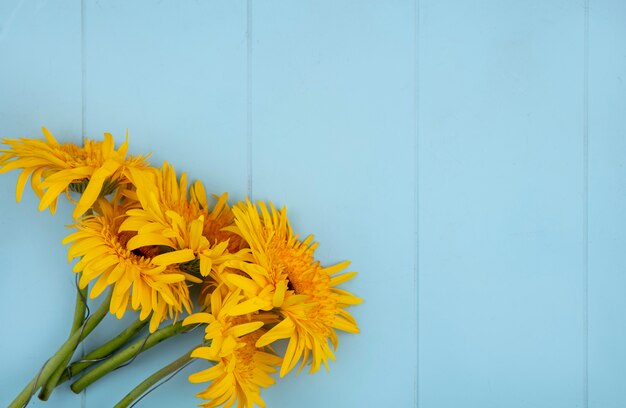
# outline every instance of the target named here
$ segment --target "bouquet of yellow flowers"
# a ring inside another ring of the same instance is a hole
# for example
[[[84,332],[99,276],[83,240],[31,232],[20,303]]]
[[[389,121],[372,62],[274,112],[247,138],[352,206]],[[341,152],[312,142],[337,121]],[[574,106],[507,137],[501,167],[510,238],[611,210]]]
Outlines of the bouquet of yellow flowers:
[[[345,308],[361,303],[361,299],[337,287],[355,276],[357,272],[345,272],[349,262],[324,267],[315,257],[316,244],[312,236],[302,239],[291,229],[285,208],[279,210],[271,203],[244,201],[229,206],[227,193],[208,197],[201,181],[189,182],[185,173],[178,177],[173,167],[166,162],[159,168],[150,166],[146,156],[128,156],[128,139],[116,150],[112,135],[106,133],[102,142],[85,139],[82,147],[69,143],[59,143],[47,129],[43,128],[45,139],[3,139],[7,148],[0,151],[0,173],[20,169],[15,196],[19,202],[28,179],[39,200],[39,211],[47,209],[54,214],[58,198],[63,194],[74,204],[72,232],[64,239],[77,281],[76,307],[70,336],[15,399],[9,408],[25,407],[36,392],[45,401],[57,385],[72,379],[71,389],[76,393],[158,343],[193,327],[204,326],[204,341],[149,377],[119,401],[116,407],[127,407],[158,382],[195,359],[205,360],[206,368],[190,376],[189,382],[208,382],[208,388],[197,395],[205,407],[265,407],[259,391],[276,382],[270,374],[278,372],[281,378],[298,366],[297,371],[308,365],[312,374],[333,359],[338,343],[337,330],[359,333],[356,321]],[[128,310],[139,312],[137,319],[106,343],[72,362],[76,348],[109,312],[120,320]],[[85,301],[103,295],[104,299],[98,309],[89,314]],[[272,345],[281,339],[287,343],[283,353],[278,353]],[[132,340],[147,324],[150,335],[143,339]]]

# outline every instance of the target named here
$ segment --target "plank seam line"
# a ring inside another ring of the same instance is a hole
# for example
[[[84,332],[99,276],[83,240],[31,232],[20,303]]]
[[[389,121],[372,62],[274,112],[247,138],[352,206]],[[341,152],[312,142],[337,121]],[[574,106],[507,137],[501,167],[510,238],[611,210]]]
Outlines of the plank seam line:
[[[414,199],[415,203],[414,210],[414,238],[415,244],[414,248],[415,252],[414,259],[414,304],[416,315],[415,337],[416,341],[416,358],[414,392],[414,406],[419,408],[419,383],[420,361],[420,322],[419,309],[420,297],[419,266],[419,134],[420,112],[420,97],[419,93],[420,73],[419,67],[420,55],[420,0],[415,0],[414,5],[414,45],[413,49],[414,79],[414,156]]]
[[[252,202],[253,190],[253,172],[252,168],[253,164],[252,151],[253,144],[252,139],[253,136],[252,131],[252,0],[247,0],[246,5],[246,137],[247,155],[246,159],[247,175],[247,196]]]
[[[85,38],[86,25],[85,4],[85,0],[80,0],[80,53],[81,75],[80,83],[81,91],[81,137],[82,143],[84,146],[85,138],[86,121],[85,92],[85,79],[86,75],[85,56],[86,43]],[[81,393],[80,400],[80,404],[81,408],[87,408],[87,391],[85,388]],[[83,342],[81,342],[79,351],[82,358],[85,354],[85,346]]]
[[[584,0],[584,37],[583,56],[584,60],[583,73],[583,181],[583,260],[583,364],[583,408],[588,408],[589,390],[588,391],[589,384],[588,373],[589,369],[588,342],[589,321],[588,298],[588,284],[589,270],[588,247],[588,213],[589,191],[589,156],[588,152],[589,136],[588,108],[589,78],[589,0]]]

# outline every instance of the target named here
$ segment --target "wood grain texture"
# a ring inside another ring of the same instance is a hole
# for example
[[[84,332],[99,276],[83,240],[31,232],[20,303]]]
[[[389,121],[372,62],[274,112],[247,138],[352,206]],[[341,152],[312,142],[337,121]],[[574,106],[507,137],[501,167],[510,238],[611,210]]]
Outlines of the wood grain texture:
[[[484,407],[580,407],[583,403],[583,268],[582,264],[583,92],[583,6],[575,2],[544,2],[486,1],[467,3],[452,1],[422,1],[420,11],[420,150],[419,154],[420,222],[420,406],[432,408],[461,406]]]
[[[388,406],[429,408],[468,407],[609,408],[625,406],[625,319],[626,144],[624,110],[626,103],[626,7],[618,0],[494,1],[427,0],[355,1],[224,0],[164,2],[10,0],[0,3],[0,137],[38,137],[43,124],[62,140],[80,142],[81,132],[92,139],[111,131],[119,143],[128,129],[132,154],[152,153],[152,164],[168,163],[205,183],[210,193],[230,192],[233,201],[249,196],[287,206],[294,228],[302,237],[313,233],[320,244],[317,257],[326,266],[349,258],[358,277],[344,286],[366,300],[353,311],[363,331],[359,336],[344,334],[329,373],[289,375],[262,394],[269,407],[319,407]],[[14,204],[15,173],[0,176],[0,258],[0,306],[5,312],[1,337],[0,405],[8,403],[68,334],[75,284],[60,243],[70,219],[69,205],[62,205],[56,217],[37,212],[34,194],[27,192],[21,205]],[[78,397],[63,385],[46,404],[34,400],[29,406],[108,408],[142,379],[200,340],[199,332],[156,347]],[[202,368],[196,363],[137,404],[146,407],[195,406],[202,385],[188,384],[187,375]],[[92,334],[87,346],[98,345],[130,320],[111,320]]]
[[[415,402],[416,362],[415,250],[414,103],[414,10],[411,1],[384,3],[373,1],[331,2],[255,2],[252,12],[252,151],[253,195],[255,199],[272,200],[278,205],[287,207],[295,229],[302,236],[314,234],[320,244],[317,254],[322,264],[329,265],[348,259],[352,261],[351,270],[359,271],[359,277],[344,286],[366,300],[352,310],[363,332],[357,336],[344,334],[329,373],[289,375],[266,393],[269,406],[288,407],[414,406]]]
[[[84,21],[85,108],[86,134],[92,137],[101,137],[103,132],[110,131],[121,141],[128,128],[132,153],[141,154],[152,152],[151,163],[160,166],[166,159],[179,173],[186,172],[191,180],[201,179],[210,195],[229,192],[234,200],[243,200],[247,183],[246,155],[246,9],[244,1],[224,1],[198,2],[192,1],[151,3],[141,2],[110,1],[106,2],[87,2]],[[87,407],[111,407],[144,378],[172,361],[185,351],[202,341],[202,334],[199,330],[164,343],[140,356],[113,376],[105,377],[87,391]],[[201,401],[194,396],[206,387],[201,384],[189,384],[187,375],[205,368],[199,360],[187,368],[161,388],[144,398],[138,406],[193,406]],[[131,316],[121,324],[114,321],[100,327],[88,344],[98,344],[136,316]]]
[[[624,114],[626,107],[626,5],[618,1],[593,1],[589,9],[589,226],[589,407],[617,408],[626,405],[626,346],[626,290],[626,170],[626,122]]]
[[[20,205],[15,204],[15,186],[18,174],[11,173],[0,176],[0,256],[2,263],[0,274],[0,304],[3,311],[1,335],[0,406],[6,406],[37,373],[50,355],[65,341],[71,325],[74,302],[74,278],[68,268],[65,251],[61,244],[71,212],[68,203],[61,203],[54,218],[48,212],[37,213],[37,198],[28,185]],[[41,127],[45,125],[58,137],[68,141],[80,142],[81,93],[80,82],[80,4],[74,1],[45,2],[41,1],[5,1],[0,4],[0,137],[7,138],[29,137],[42,138]],[[81,398],[66,389],[55,396],[53,405],[80,408]]]

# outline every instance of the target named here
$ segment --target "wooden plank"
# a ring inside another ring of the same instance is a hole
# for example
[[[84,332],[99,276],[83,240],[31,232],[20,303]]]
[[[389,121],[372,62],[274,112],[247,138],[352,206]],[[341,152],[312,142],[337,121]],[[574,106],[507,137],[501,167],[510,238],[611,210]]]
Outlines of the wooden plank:
[[[190,178],[203,180],[209,194],[229,191],[234,199],[242,199],[247,185],[246,151],[246,14],[245,1],[209,1],[155,2],[146,1],[135,2],[115,1],[88,3],[85,12],[85,77],[86,131],[89,136],[100,137],[104,131],[112,131],[119,142],[129,129],[131,150],[134,154],[152,152],[151,162],[158,166],[166,159],[179,173],[185,170]],[[112,406],[143,379],[201,341],[202,333],[198,330],[192,334],[178,337],[147,352],[131,364],[89,388],[87,406]],[[202,402],[194,395],[206,388],[206,384],[189,384],[188,375],[203,368],[202,362],[196,362],[158,390],[148,395],[141,403],[146,406],[192,406]],[[129,323],[129,318],[118,324],[109,322],[98,331],[90,345],[96,344],[109,337],[112,331]]]
[[[295,230],[303,237],[313,232],[320,244],[317,254],[324,265],[350,259],[352,269],[361,273],[344,287],[364,298],[366,302],[352,309],[362,331],[360,335],[341,334],[336,363],[331,364],[330,373],[319,372],[312,376],[289,374],[263,394],[268,406],[302,407],[415,406],[416,364],[415,209],[414,6],[412,1],[381,2],[377,1],[266,1],[253,3],[252,18],[251,108],[252,188],[254,198],[286,205]]]
[[[159,166],[165,159],[181,171],[187,171],[190,176],[202,179],[210,193],[233,191],[234,198],[241,199],[246,185],[245,150],[246,121],[245,2],[224,0],[210,3],[190,1],[155,5],[150,2],[129,2],[117,1],[87,5],[85,13],[86,126],[88,136],[99,137],[106,131],[111,131],[121,141],[128,129],[132,151],[138,153],[153,152],[152,163]]]
[[[36,374],[45,362],[65,340],[71,326],[74,303],[74,277],[68,264],[61,240],[67,233],[65,225],[71,222],[71,211],[67,203],[61,203],[54,218],[47,212],[38,213],[36,195],[27,186],[21,204],[15,204],[15,187],[18,171],[0,175],[0,232],[0,253],[3,263],[0,279],[0,304],[3,314],[0,348],[3,352],[0,380],[0,406],[7,406]],[[80,3],[75,1],[40,2],[6,1],[0,4],[0,138],[44,138],[40,128],[46,125],[60,140],[80,143],[81,116],[80,79]],[[49,407],[80,407],[81,397],[66,389],[53,394]]]
[[[626,400],[626,316],[623,312],[626,308],[626,178],[624,169],[626,165],[626,121],[624,117],[626,106],[626,86],[624,82],[626,70],[626,4],[620,1],[590,0],[589,16],[589,226],[589,407],[615,408],[626,406]]]
[[[543,2],[490,1],[469,2],[421,0],[420,10],[420,125],[419,129],[420,309],[420,408],[451,407],[580,407],[583,401],[583,269],[582,265],[583,107],[583,45],[584,23],[582,2],[559,1]]]

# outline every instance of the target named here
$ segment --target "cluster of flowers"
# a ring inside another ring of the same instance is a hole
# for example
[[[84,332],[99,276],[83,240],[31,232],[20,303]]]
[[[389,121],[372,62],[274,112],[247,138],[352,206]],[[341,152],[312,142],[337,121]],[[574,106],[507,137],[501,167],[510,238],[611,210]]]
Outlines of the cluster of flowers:
[[[168,162],[159,168],[150,166],[146,157],[128,155],[128,139],[116,150],[111,134],[105,134],[103,142],[85,139],[82,147],[69,143],[60,143],[44,128],[45,140],[27,139],[3,139],[7,149],[0,150],[0,173],[20,169],[15,196],[19,202],[28,179],[40,200],[38,209],[54,213],[58,198],[64,193],[74,205],[72,232],[63,242],[69,245],[68,257],[79,278],[75,324],[68,342],[47,363],[10,407],[23,407],[40,387],[40,398],[45,399],[56,385],[88,368],[93,369],[72,385],[73,391],[79,391],[132,356],[137,347],[127,342],[146,323],[155,341],[179,333],[183,327],[205,325],[204,342],[183,356],[181,362],[197,359],[207,360],[207,368],[190,376],[190,382],[209,382],[208,388],[197,395],[205,401],[200,406],[265,406],[259,389],[274,384],[271,374],[278,371],[281,377],[297,367],[299,371],[308,364],[312,374],[333,360],[338,341],[336,330],[358,334],[358,326],[346,307],[361,303],[361,299],[337,287],[355,276],[356,272],[344,272],[349,262],[324,267],[313,257],[317,245],[310,236],[302,240],[293,232],[284,209],[278,210],[270,203],[244,201],[230,207],[226,195],[208,197],[201,181],[190,183],[184,173],[179,177]],[[129,310],[138,311],[139,319],[102,350],[95,350],[91,355],[103,357],[99,366],[90,358],[69,364],[76,346],[108,311],[119,319]],[[82,295],[89,289],[91,299],[108,292],[100,309],[86,320]],[[281,339],[287,340],[283,356],[278,354],[272,344]],[[117,406],[126,406],[140,395],[138,389]],[[198,285],[198,299],[190,297],[190,287]],[[144,340],[141,349],[151,346]]]

